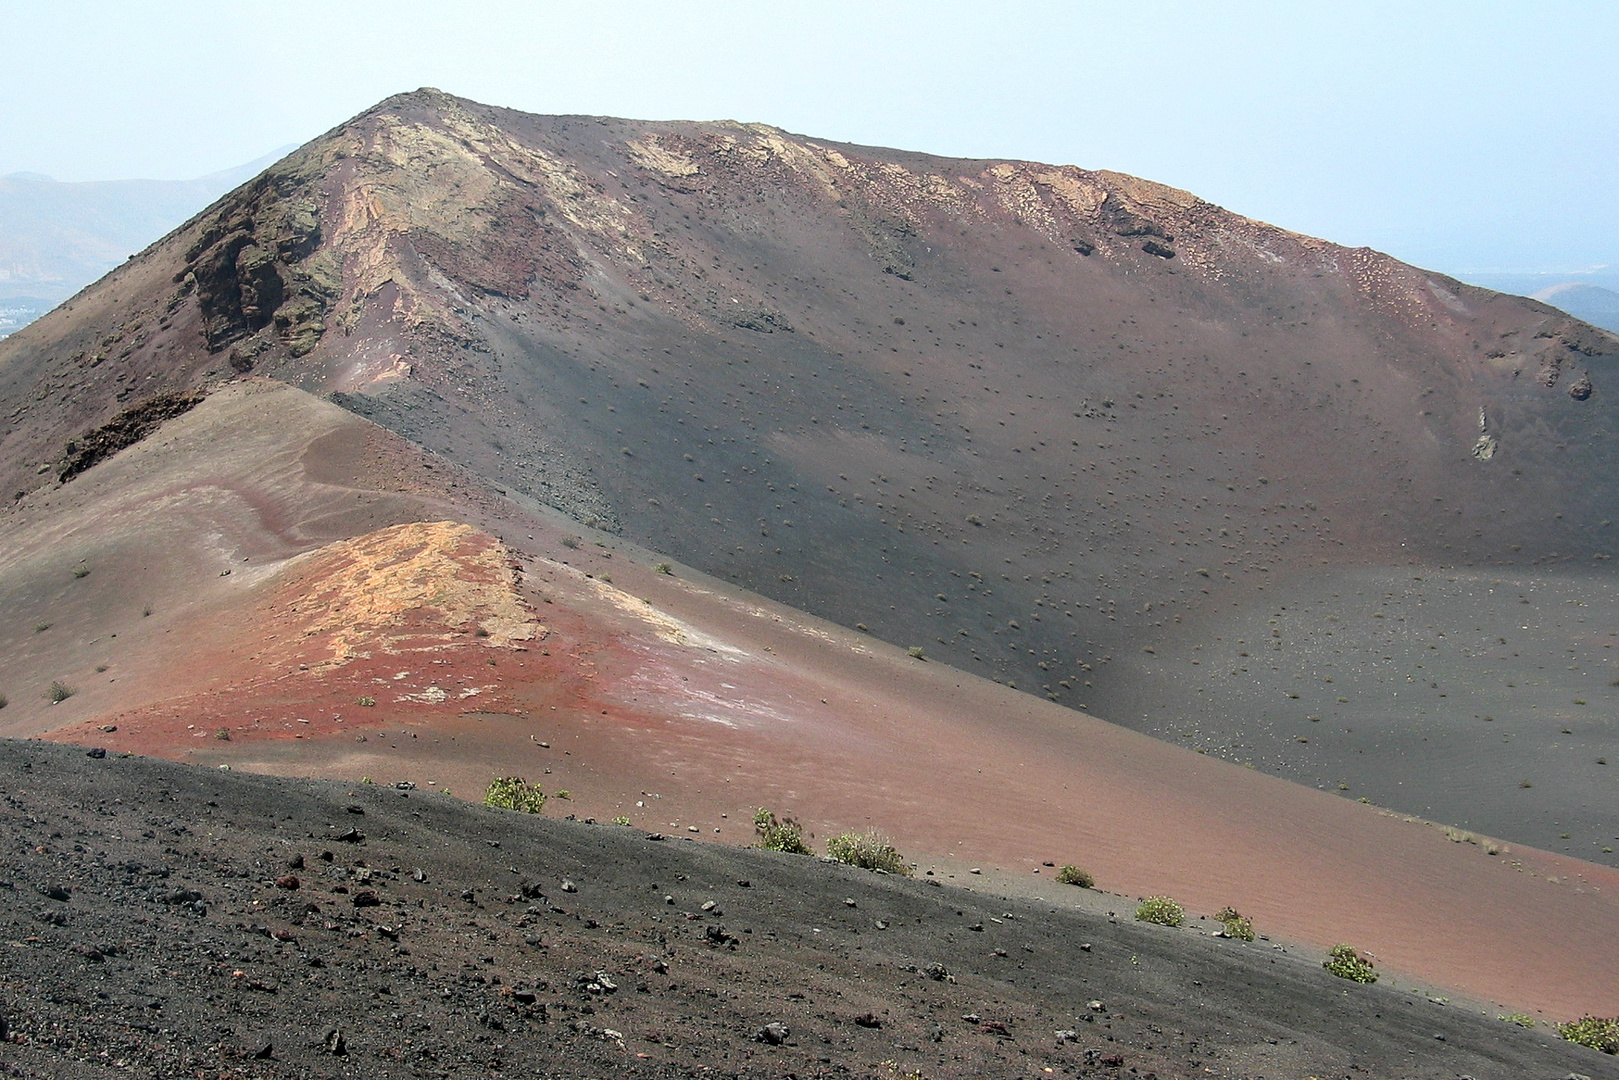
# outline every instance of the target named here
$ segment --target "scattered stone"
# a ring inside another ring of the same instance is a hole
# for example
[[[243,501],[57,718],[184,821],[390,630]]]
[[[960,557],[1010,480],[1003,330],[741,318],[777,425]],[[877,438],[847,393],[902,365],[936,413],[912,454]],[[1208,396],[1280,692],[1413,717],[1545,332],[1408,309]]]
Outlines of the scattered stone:
[[[86,756],[93,759],[104,759],[107,755],[107,751],[103,748],[97,747],[86,750]]]
[[[256,1060],[269,1060],[273,1057],[274,1048],[273,1044],[269,1039],[265,1039],[258,1042],[252,1056]]]
[[[295,890],[301,887],[301,881],[296,875],[288,874],[275,879],[275,883],[276,887],[288,890]]]
[[[572,880],[564,880],[561,884],[562,891],[566,893],[578,893],[578,887]]]
[[[323,1041],[324,1048],[326,1052],[335,1056],[345,1056],[348,1052],[345,1038],[341,1030],[335,1028],[328,1031]]]
[[[49,899],[64,902],[69,900],[71,895],[68,889],[58,884],[42,886],[38,890],[41,895]]]
[[[351,898],[352,905],[357,908],[381,906],[382,901],[376,892],[369,890],[361,890],[354,893]]]
[[[779,1021],[769,1023],[761,1027],[754,1036],[754,1040],[774,1046],[782,1045],[790,1035],[790,1029]]]
[[[870,1029],[880,1029],[882,1026],[882,1020],[870,1011],[854,1018],[854,1023],[859,1026]]]

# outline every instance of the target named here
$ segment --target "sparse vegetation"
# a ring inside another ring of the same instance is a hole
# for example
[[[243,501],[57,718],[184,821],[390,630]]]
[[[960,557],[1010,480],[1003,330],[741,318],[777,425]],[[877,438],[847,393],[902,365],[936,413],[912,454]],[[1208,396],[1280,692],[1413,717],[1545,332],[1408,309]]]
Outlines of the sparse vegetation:
[[[1087,889],[1094,887],[1094,877],[1090,872],[1081,867],[1071,864],[1067,864],[1060,868],[1057,875],[1057,881],[1062,884],[1072,885]]]
[[[561,541],[563,546],[571,550],[575,550],[579,548],[581,542],[579,538],[574,536],[566,536]]]
[[[672,565],[668,562],[659,562],[654,567],[655,572],[664,575],[672,575]]]
[[[149,607],[143,607],[142,612],[142,617],[150,617],[152,613],[152,609],[148,606]]]
[[[1162,896],[1150,896],[1140,902],[1135,913],[1135,920],[1173,927],[1179,927],[1184,922],[1184,909],[1171,898]]]
[[[759,839],[756,846],[765,850],[780,851],[794,854],[807,855],[814,854],[803,839],[801,826],[791,818],[778,818],[774,812],[759,807],[755,812],[753,823]]]
[[[486,806],[535,814],[540,813],[548,797],[538,788],[520,777],[502,777],[491,780],[483,800]]]
[[[1251,919],[1240,914],[1233,908],[1228,906],[1216,914],[1215,918],[1223,923],[1224,935],[1229,938],[1250,942],[1254,941],[1256,936]]]
[[[1323,963],[1323,967],[1330,973],[1340,978],[1364,984],[1376,983],[1378,977],[1373,962],[1359,953],[1355,948],[1347,944],[1339,944],[1331,949],[1327,958]]]
[[[33,631],[37,634],[47,631],[53,624],[45,621],[34,625]]]
[[[225,727],[220,727],[215,731],[214,736],[216,740],[223,741],[231,741],[231,734],[229,728]]]
[[[376,703],[375,698],[369,695],[364,695],[357,698],[357,705],[363,707],[374,707]]]
[[[613,817],[611,823],[616,826],[627,826],[631,825],[631,820],[628,816],[622,815]]]
[[[75,568],[72,572],[74,578],[79,580],[90,575],[91,571],[87,566],[82,565]]]
[[[1519,1012],[1497,1016],[1499,1021],[1510,1023],[1526,1028],[1533,1028],[1536,1024],[1536,1020],[1531,1016],[1525,1013]]]
[[[896,849],[879,833],[869,830],[862,833],[847,832],[826,841],[827,854],[832,858],[844,863],[866,869],[909,876],[910,868]]]
[[[75,694],[74,688],[60,681],[53,681],[45,692],[44,697],[52,704],[61,703]]]
[[[925,650],[919,646],[913,646],[907,649],[907,655],[914,659],[922,660],[926,660]]]
[[[1619,1055],[1619,1017],[1605,1018],[1587,1015],[1578,1020],[1556,1025],[1555,1029],[1560,1037],[1568,1041],[1609,1054]]]
[[[554,793],[554,797],[561,800],[571,800],[571,791],[568,789],[559,789]]]

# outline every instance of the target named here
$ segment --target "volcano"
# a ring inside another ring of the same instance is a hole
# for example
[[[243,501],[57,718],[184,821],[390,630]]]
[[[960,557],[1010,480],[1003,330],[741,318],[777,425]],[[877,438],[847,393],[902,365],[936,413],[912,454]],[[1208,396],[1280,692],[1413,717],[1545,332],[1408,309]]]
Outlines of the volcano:
[[[531,116],[425,90],[393,98],[301,148],[0,347],[0,481],[12,496],[0,519],[4,731],[263,771],[354,778],[429,774],[463,794],[519,769],[569,789],[581,810],[748,842],[752,807],[792,810],[816,832],[879,825],[946,874],[988,867],[1013,886],[1075,849],[1122,892],[1173,890],[1210,911],[1232,902],[1302,942],[1369,941],[1396,970],[1554,1010],[1616,1008],[1606,983],[1618,921],[1611,759],[1619,763],[1612,571],[1617,338],[1554,309],[1241,217],[1176,189],[1116,173],[1014,161],[949,159],[814,140],[762,125]],[[1468,896],[1465,917],[1432,916]]]

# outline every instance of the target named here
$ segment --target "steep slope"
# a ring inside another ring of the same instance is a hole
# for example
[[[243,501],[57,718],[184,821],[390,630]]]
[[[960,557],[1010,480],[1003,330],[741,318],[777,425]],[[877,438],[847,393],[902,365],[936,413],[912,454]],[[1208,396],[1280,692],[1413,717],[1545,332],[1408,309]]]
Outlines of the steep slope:
[[[759,125],[657,123],[516,114],[423,90],[390,100],[315,141],[0,349],[0,473],[9,491],[35,491],[65,470],[68,443],[148,398],[251,370],[325,395],[480,476],[770,597],[1039,695],[1168,736],[1205,731],[1204,748],[1319,783],[1370,781],[1362,746],[1281,730],[1308,721],[1291,680],[1322,677],[1334,647],[1323,621],[1247,665],[1248,630],[1303,599],[1362,604],[1318,575],[1370,568],[1473,567],[1485,576],[1607,566],[1616,475],[1612,376],[1619,340],[1551,309],[1238,217],[1184,192],[1118,174],[1006,161],[964,161],[818,142]],[[1419,714],[1380,683],[1317,710],[1341,736],[1374,729],[1385,744],[1412,738]],[[1447,803],[1443,782],[1374,792],[1384,801],[1505,833],[1523,820],[1500,792]],[[1604,818],[1542,783],[1548,822],[1581,817],[1580,852],[1596,858]],[[1489,642],[1518,627],[1516,609],[1491,607],[1474,625]],[[1196,654],[1219,641],[1221,675],[1255,694],[1227,693]],[[1530,725],[1546,756],[1568,717]],[[1184,657],[1181,690],[1145,656]],[[1239,703],[1258,730],[1229,726]],[[1592,709],[1613,696],[1593,675]]]

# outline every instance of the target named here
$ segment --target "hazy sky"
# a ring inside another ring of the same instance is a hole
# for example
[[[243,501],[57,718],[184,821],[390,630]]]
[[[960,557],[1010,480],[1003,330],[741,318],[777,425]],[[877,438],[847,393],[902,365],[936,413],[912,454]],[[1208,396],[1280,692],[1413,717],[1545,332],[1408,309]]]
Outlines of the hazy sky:
[[[1350,245],[1367,244],[1436,270],[1575,269],[1619,261],[1619,2],[1599,0],[1210,3],[843,3],[688,3],[306,0],[97,2],[2,0],[0,173],[35,170],[63,180],[199,176],[311,138],[392,93],[424,86],[531,112],[760,121],[823,138],[966,156],[1026,158],[1125,171],[1185,188],[1236,211]]]

